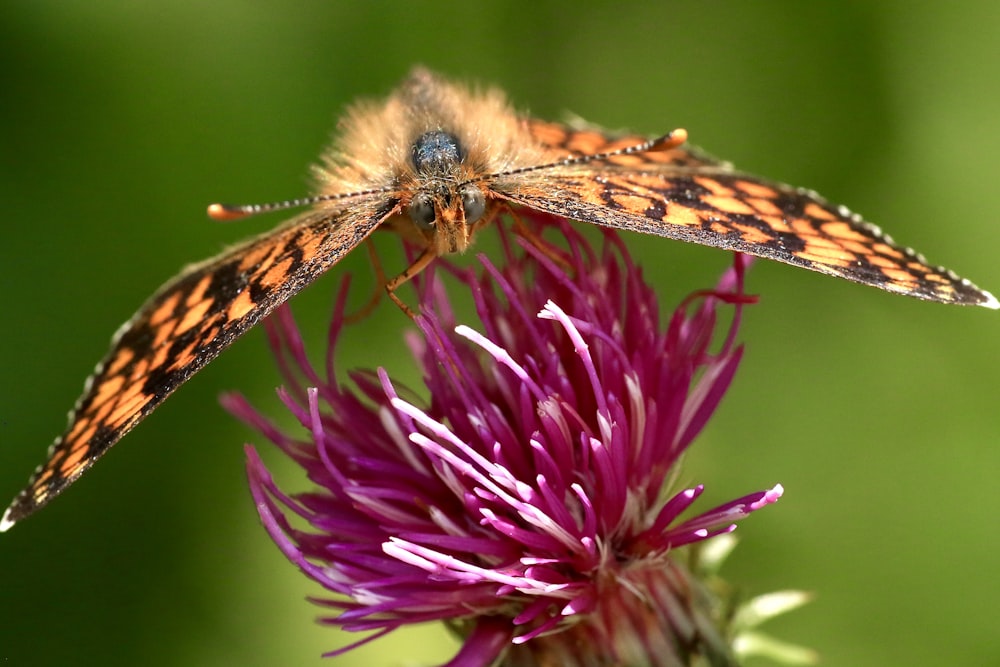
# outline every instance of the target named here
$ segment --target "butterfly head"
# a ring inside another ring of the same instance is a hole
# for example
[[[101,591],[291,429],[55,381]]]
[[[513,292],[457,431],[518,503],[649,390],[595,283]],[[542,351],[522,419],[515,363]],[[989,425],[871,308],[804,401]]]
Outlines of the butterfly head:
[[[482,183],[467,180],[468,173],[464,165],[464,152],[457,137],[442,130],[432,130],[422,134],[413,143],[411,153],[414,178],[410,197],[402,202],[403,209],[420,237],[440,254],[464,251],[470,245],[474,231],[484,222],[487,209],[487,197]]]

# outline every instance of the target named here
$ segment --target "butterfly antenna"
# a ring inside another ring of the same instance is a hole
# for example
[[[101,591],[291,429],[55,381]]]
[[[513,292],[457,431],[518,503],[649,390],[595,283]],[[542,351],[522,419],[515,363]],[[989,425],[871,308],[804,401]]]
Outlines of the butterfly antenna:
[[[517,175],[535,171],[570,166],[622,156],[644,153],[666,151],[680,146],[687,141],[688,135],[686,129],[678,128],[669,133],[643,143],[610,151],[598,153],[581,155],[546,164],[523,167],[507,171],[490,174],[473,180],[488,180],[501,176]]]
[[[319,195],[276,202],[259,204],[239,205],[220,203],[214,203],[208,206],[207,213],[210,218],[217,221],[230,221],[239,220],[253,215],[313,205],[324,202],[335,201],[380,194],[391,191],[391,186],[347,193]]]

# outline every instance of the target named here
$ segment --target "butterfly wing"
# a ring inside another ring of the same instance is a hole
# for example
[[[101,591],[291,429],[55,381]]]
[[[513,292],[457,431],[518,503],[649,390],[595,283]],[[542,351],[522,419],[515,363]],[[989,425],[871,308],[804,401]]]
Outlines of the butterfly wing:
[[[609,133],[605,130],[579,123],[579,127],[529,118],[526,122],[533,140],[553,153],[554,159],[579,157],[611,152],[639,145],[647,141],[649,137],[628,133]],[[673,167],[704,168],[725,172],[733,171],[729,163],[715,158],[695,147],[686,144],[671,149],[611,157],[602,163],[617,165],[634,170],[657,169]]]
[[[214,358],[234,340],[344,256],[394,211],[394,202],[376,201],[362,202],[346,212],[312,211],[294,219],[275,230],[250,240],[198,265],[191,266],[163,287],[115,334],[110,351],[85,385],[84,393],[71,413],[67,430],[50,448],[46,462],[34,473],[28,485],[15,499],[0,521],[0,532],[44,505],[81,475],[117,441],[158,406],[174,390]]]
[[[841,206],[833,206],[813,192],[734,172],[726,165],[684,147],[668,151],[646,153],[522,174],[510,179],[498,178],[491,186],[498,197],[530,208],[586,222],[707,245],[775,260],[895,292],[933,301],[992,307],[1000,306],[993,296],[946,269],[928,264],[922,256],[896,243],[877,227]],[[547,145],[570,151],[607,150],[605,144],[614,148],[625,139],[608,137],[602,145],[599,131],[550,128],[540,123],[534,135],[549,137]],[[627,137],[634,145],[644,140],[639,137]]]

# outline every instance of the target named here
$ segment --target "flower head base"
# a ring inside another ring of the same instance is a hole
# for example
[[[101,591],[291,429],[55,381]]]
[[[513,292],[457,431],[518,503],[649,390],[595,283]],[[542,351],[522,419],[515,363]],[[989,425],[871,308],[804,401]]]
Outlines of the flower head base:
[[[409,345],[422,367],[429,400],[418,400],[394,385],[385,372],[351,374],[356,390],[349,391],[336,381],[332,353],[343,325],[343,294],[331,329],[325,378],[310,365],[287,308],[270,320],[269,331],[289,386],[278,394],[308,432],[304,441],[281,432],[234,395],[224,399],[229,409],[263,433],[303,466],[318,490],[289,497],[277,488],[252,447],[247,449],[251,489],[265,527],[288,558],[337,597],[321,603],[340,611],[327,622],[377,637],[403,624],[445,619],[467,638],[453,665],[490,665],[503,653],[505,664],[687,664],[695,656],[729,656],[730,644],[704,589],[673,550],[735,529],[734,522],[780,497],[780,485],[696,514],[688,511],[704,487],[672,489],[679,458],[706,424],[733,378],[743,349],[734,343],[743,305],[753,300],[743,293],[744,258],[738,257],[714,290],[693,294],[662,329],[657,300],[615,235],[607,232],[599,252],[563,221],[538,216],[536,234],[558,225],[567,247],[557,250],[539,239],[516,244],[505,234],[504,262],[498,267],[483,259],[480,271],[447,268],[471,289],[482,330],[457,325],[441,281],[430,273],[421,284],[420,336],[410,336]],[[712,349],[722,304],[735,309],[723,341]]]

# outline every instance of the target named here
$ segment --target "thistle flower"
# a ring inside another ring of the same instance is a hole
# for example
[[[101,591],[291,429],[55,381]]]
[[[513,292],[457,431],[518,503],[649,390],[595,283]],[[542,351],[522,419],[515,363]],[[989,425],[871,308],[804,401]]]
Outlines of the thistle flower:
[[[385,371],[350,373],[354,390],[338,382],[333,353],[345,323],[342,290],[329,335],[329,352],[323,376],[309,362],[288,308],[271,318],[268,331],[287,384],[278,395],[305,430],[294,436],[281,431],[235,394],[223,398],[228,410],[261,432],[304,468],[316,490],[289,496],[278,488],[253,447],[246,447],[250,487],[263,524],[286,557],[335,596],[319,603],[337,612],[322,622],[372,634],[333,656],[409,623],[444,620],[464,639],[461,651],[448,665],[686,665],[702,660],[725,665],[732,659],[733,637],[725,617],[733,615],[698,576],[683,548],[734,530],[737,521],[781,496],[781,485],[706,510],[692,510],[704,486],[677,487],[678,461],[716,409],[736,371],[743,349],[735,341],[744,306],[753,300],[742,291],[746,259],[739,255],[715,288],[690,295],[662,327],[657,299],[615,234],[607,231],[598,250],[564,221],[540,216],[531,221],[538,235],[529,243],[501,231],[505,250],[499,267],[480,257],[480,268],[461,270],[438,260],[471,294],[482,328],[458,325],[440,276],[425,272],[419,287],[421,314],[407,343],[423,371],[426,399],[394,384]],[[561,250],[540,239],[554,226],[566,240]],[[727,326],[718,324],[722,306],[733,308]]]

